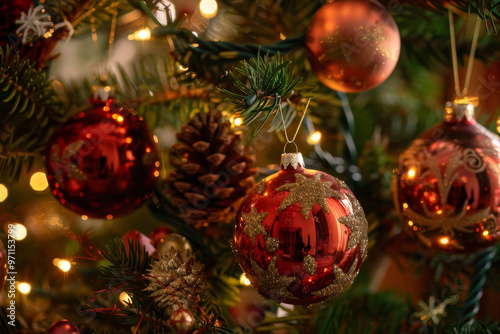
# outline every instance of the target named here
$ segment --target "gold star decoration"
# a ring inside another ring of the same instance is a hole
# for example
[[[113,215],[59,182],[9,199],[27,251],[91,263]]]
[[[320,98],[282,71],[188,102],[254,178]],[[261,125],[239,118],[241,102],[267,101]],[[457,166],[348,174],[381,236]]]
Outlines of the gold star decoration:
[[[348,289],[352,284],[358,272],[356,269],[358,260],[357,256],[345,274],[337,265],[334,265],[334,270],[335,278],[333,283],[324,288],[311,293],[321,297],[333,297],[338,295]]]
[[[250,237],[253,243],[255,243],[256,236],[260,233],[265,236],[268,234],[261,224],[263,219],[267,216],[268,212],[257,213],[257,212],[254,206],[249,213],[243,213],[242,216],[243,221],[245,224],[244,233]]]
[[[257,184],[256,189],[257,193],[260,195],[262,195],[264,193],[266,186],[265,180],[262,180]]]
[[[252,259],[251,263],[254,274],[250,280],[255,284],[256,284],[260,292],[269,297],[278,303],[282,302],[284,298],[291,299],[297,299],[290,291],[286,289],[295,279],[295,277],[281,274],[276,266],[277,262],[277,257],[273,257],[271,260],[267,270],[262,268]]]
[[[311,210],[315,203],[318,203],[325,212],[329,213],[329,210],[326,199],[329,197],[333,197],[337,199],[341,199],[344,197],[341,193],[330,188],[332,186],[332,182],[328,181],[322,182],[320,173],[315,174],[314,176],[309,178],[300,174],[294,174],[296,181],[295,183],[289,183],[281,186],[276,189],[278,191],[284,191],[286,190],[290,192],[278,208],[278,214],[288,207],[294,204],[299,203],[301,207],[301,212],[305,220],[308,219]]]
[[[265,243],[267,252],[269,252],[271,253],[278,250],[279,248],[279,239],[270,237],[271,236],[265,236]]]
[[[347,249],[353,249],[357,245],[359,245],[362,258],[364,259],[366,257],[368,241],[367,233],[368,225],[364,212],[361,206],[357,200],[348,192],[346,192],[346,196],[348,197],[353,209],[353,213],[343,217],[339,218],[338,221],[343,224],[351,230],[351,234],[349,236],[347,245]]]
[[[303,263],[303,267],[306,272],[310,275],[313,275],[316,269],[316,263],[314,257],[310,255],[306,255],[304,258]]]

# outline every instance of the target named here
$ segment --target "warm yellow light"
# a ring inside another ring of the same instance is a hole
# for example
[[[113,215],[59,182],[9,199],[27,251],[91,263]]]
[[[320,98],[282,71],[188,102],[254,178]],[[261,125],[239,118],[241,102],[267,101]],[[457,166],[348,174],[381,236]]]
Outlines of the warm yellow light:
[[[124,121],[124,118],[121,116],[117,116],[117,121],[121,123],[122,122]]]
[[[155,177],[159,177],[160,173],[159,171],[155,171],[154,174]]]
[[[68,261],[63,259],[58,262],[57,267],[64,272],[68,272],[71,268],[71,263]]]
[[[113,219],[113,215],[109,214],[106,216],[107,221],[108,220],[112,220]]]
[[[408,177],[410,178],[414,178],[416,174],[416,170],[413,168],[411,168],[408,172]]]
[[[149,40],[151,37],[151,33],[149,29],[147,28],[146,28],[135,32],[135,33],[128,36],[128,39],[131,40]]]
[[[153,140],[156,141],[154,142],[158,144],[159,141],[157,136],[155,135],[153,135]]]
[[[489,231],[485,230],[485,232],[484,230],[482,234],[484,235],[482,236],[486,236],[485,237],[489,235]]]
[[[443,237],[439,239],[439,242],[444,245],[447,245],[450,241],[451,240],[447,237]]]
[[[119,295],[119,299],[120,301],[123,305],[127,305],[131,303],[132,303],[132,299],[128,293],[124,291]]]
[[[54,258],[52,263],[53,263],[54,266],[58,266],[58,264],[61,259],[57,258]]]
[[[5,185],[1,184],[0,185],[0,202],[6,201],[5,200],[8,196],[8,190]]]
[[[129,144],[133,142],[131,141],[133,141],[131,137],[127,137],[125,140],[126,143]]]
[[[436,214],[437,213],[439,215],[443,214],[442,213],[442,210],[437,210]]]
[[[235,118],[233,123],[235,126],[239,126],[242,125],[243,121],[242,118],[238,118],[240,117],[236,118]]]
[[[187,71],[189,68],[182,65],[179,65],[179,69],[182,71]]]
[[[31,289],[31,285],[29,283],[25,282],[20,282],[18,285],[18,291],[21,293],[26,295],[30,293]]]
[[[408,225],[411,226],[415,225],[414,224],[413,221],[409,220],[411,221],[408,221]]]
[[[407,209],[408,208],[408,204],[407,203],[403,203],[402,207],[403,205],[403,209]]]
[[[18,223],[14,223],[13,226],[13,232],[11,235],[12,238],[18,241],[20,241],[26,238],[27,234],[27,228],[22,224]]]
[[[48,182],[46,176],[46,174],[42,172],[35,172],[31,177],[30,182],[30,186],[36,191],[44,191],[48,186]]]
[[[240,276],[240,284],[246,286],[252,285],[251,284],[250,280],[248,280],[248,279],[244,273]]]
[[[82,215],[81,218],[84,222],[85,221],[88,219],[88,216],[86,215]]]
[[[320,131],[313,131],[315,132],[311,133],[307,140],[307,141],[310,145],[314,145],[319,143],[321,139],[322,135]]]
[[[202,0],[199,6],[202,16],[209,19],[214,17],[217,13],[218,7],[216,0]]]

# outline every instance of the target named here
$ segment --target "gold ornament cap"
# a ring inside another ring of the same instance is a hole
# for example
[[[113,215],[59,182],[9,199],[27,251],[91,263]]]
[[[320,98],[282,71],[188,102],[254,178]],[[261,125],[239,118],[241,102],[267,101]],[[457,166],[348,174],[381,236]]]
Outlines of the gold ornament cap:
[[[281,156],[281,167],[286,170],[290,166],[295,170],[300,167],[305,167],[305,164],[301,153],[297,152],[295,153],[283,153]]]
[[[465,101],[455,100],[455,102],[447,102],[444,115],[444,122],[450,122],[455,120],[460,122],[464,120],[471,121],[475,119],[474,107],[473,103],[468,103]]]

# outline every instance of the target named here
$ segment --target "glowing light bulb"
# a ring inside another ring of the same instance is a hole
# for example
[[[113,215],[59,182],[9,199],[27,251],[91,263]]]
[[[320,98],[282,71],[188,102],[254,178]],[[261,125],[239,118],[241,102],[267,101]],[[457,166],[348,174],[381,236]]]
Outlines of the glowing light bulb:
[[[314,132],[310,134],[311,135],[307,138],[307,142],[311,145],[314,145],[319,143],[321,139],[322,135],[320,131],[314,131]]]
[[[482,234],[484,235],[482,236],[486,236],[485,237],[489,235],[489,231],[485,230],[485,232],[484,230]]]
[[[0,185],[0,202],[6,201],[5,200],[8,196],[8,190],[5,185],[1,184]]]
[[[14,223],[13,226],[13,232],[11,235],[12,238],[18,241],[20,241],[26,238],[27,234],[27,228],[22,224],[18,223]]]
[[[443,237],[439,239],[439,243],[444,244],[442,245],[446,245],[449,244],[450,240],[448,237]]]
[[[208,19],[212,18],[216,15],[218,10],[218,6],[216,0],[202,0],[200,3],[199,7],[202,15],[203,16]]]
[[[409,220],[411,221],[408,221],[408,225],[411,226],[415,225],[414,224],[413,221]]]
[[[240,284],[246,286],[252,285],[251,284],[250,280],[248,280],[248,279],[244,273],[240,276]]]
[[[46,174],[42,172],[35,172],[31,177],[30,182],[30,186],[36,191],[44,191],[48,186],[48,182],[46,176]]]
[[[120,293],[119,298],[120,302],[124,305],[127,305],[131,303],[132,302],[132,298],[130,296],[127,292],[124,291]]]
[[[239,118],[235,118],[233,124],[236,126],[238,126],[242,125],[243,121],[243,119],[238,117]]]
[[[415,168],[411,168],[408,172],[407,175],[408,173],[408,179],[409,177],[411,179],[415,177],[416,173],[416,172]]]
[[[57,266],[60,270],[64,272],[68,272],[71,268],[71,263],[68,261],[63,259],[58,261]]]
[[[88,216],[86,215],[82,215],[81,218],[84,222],[85,221],[88,219]]]
[[[23,294],[28,295],[30,293],[31,289],[31,285],[29,283],[25,282],[20,282],[18,285],[18,291]]]
[[[146,28],[138,31],[133,34],[133,39],[138,40],[149,40],[151,37],[151,33],[149,29],[147,28]]]

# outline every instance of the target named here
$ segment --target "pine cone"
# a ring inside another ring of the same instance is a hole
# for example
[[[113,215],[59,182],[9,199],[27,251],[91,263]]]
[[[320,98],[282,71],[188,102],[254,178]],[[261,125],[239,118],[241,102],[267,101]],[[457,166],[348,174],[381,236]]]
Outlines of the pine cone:
[[[231,125],[229,121],[222,122],[220,113],[210,113],[199,112],[177,135],[178,142],[173,145],[170,154],[170,162],[174,168],[167,179],[167,183],[169,187],[166,191],[173,203],[179,207],[183,218],[198,228],[208,226],[212,223],[226,223],[234,217],[236,207],[247,192],[255,183],[255,177],[256,169],[248,166],[255,161],[255,156],[248,154],[250,149],[239,145],[242,135],[241,131],[231,133],[230,129]]]
[[[188,252],[181,252],[171,248],[170,250],[160,254],[160,259],[153,263],[148,275],[149,285],[143,290],[151,292],[150,296],[154,298],[158,306],[164,308],[166,313],[170,315],[179,308],[193,309],[197,307],[200,299],[199,297],[203,294],[207,287],[203,273],[204,265],[196,261],[194,256]]]

